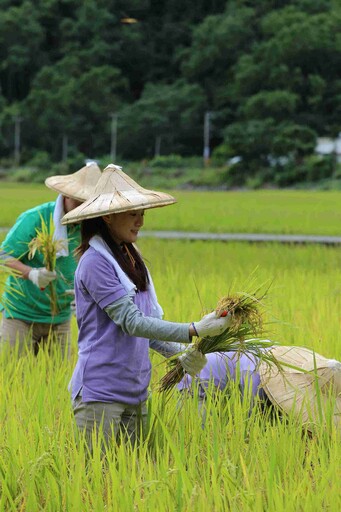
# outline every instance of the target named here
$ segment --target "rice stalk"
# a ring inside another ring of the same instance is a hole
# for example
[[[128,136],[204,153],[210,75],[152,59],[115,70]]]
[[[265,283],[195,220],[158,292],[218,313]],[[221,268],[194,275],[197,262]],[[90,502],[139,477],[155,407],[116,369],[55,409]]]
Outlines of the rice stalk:
[[[265,295],[257,298],[257,292],[253,294],[239,292],[232,296],[227,296],[220,299],[217,304],[215,310],[218,317],[222,316],[227,313],[231,313],[231,327],[237,332],[242,325],[247,324],[250,326],[250,330],[255,335],[262,331],[263,321],[263,316],[261,308],[262,303],[261,302]]]
[[[41,252],[43,258],[44,265],[48,271],[54,271],[56,267],[56,255],[59,250],[64,247],[66,240],[54,240],[54,233],[55,229],[52,216],[51,214],[48,225],[41,216],[41,229],[36,228],[36,237],[30,241],[28,245],[29,251],[28,258],[32,260],[37,252]],[[58,315],[57,296],[55,283],[53,280],[48,286],[50,298],[51,312],[52,316]]]
[[[11,285],[6,279],[10,276],[17,277],[21,277],[21,272],[14,269],[7,265],[8,258],[4,259],[0,259],[0,287],[2,290],[5,286],[6,291],[6,295],[2,295],[1,300],[1,304],[6,312],[13,304],[10,297],[14,297],[17,295],[22,295],[22,292]]]
[[[204,354],[215,352],[221,352],[234,351],[239,356],[245,353],[249,358],[256,357],[263,360],[271,360],[272,363],[274,358],[271,359],[271,354],[267,356],[267,350],[274,344],[270,344],[268,340],[252,338],[252,331],[249,325],[245,324],[236,329],[229,328],[223,333],[217,336],[200,338],[194,345],[197,350]],[[160,391],[168,391],[181,381],[185,374],[185,372],[178,358],[169,360],[169,365],[171,368],[161,380],[159,387]]]
[[[215,309],[217,316],[223,316],[230,312],[231,320],[229,327],[222,333],[216,336],[207,336],[200,338],[194,343],[194,347],[204,355],[213,352],[219,352],[234,351],[239,355],[245,354],[249,357],[255,357],[261,360],[274,363],[278,368],[278,362],[267,351],[270,347],[269,341],[257,338],[261,333],[263,328],[263,300],[266,296],[268,289],[263,293],[259,287],[253,294],[242,292],[222,297],[218,302]],[[170,391],[175,385],[179,383],[184,376],[185,372],[179,360],[174,358],[169,361],[170,369],[161,380],[159,386],[159,391]]]

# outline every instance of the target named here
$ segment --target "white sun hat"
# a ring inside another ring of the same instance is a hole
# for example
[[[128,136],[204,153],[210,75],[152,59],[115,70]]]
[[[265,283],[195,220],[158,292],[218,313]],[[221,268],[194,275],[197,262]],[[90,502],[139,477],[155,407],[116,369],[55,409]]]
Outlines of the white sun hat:
[[[111,164],[106,167],[101,176],[91,197],[81,205],[66,214],[62,219],[62,224],[74,223],[86,219],[93,218],[109,214],[122,212],[161,207],[172,204],[176,202],[175,198],[166,193],[154,191],[143,188],[121,170],[123,169],[115,164]]]
[[[341,362],[326,358],[306,348],[290,346],[276,346],[270,351],[279,363],[283,363],[280,371],[276,365],[265,361],[260,363],[259,372],[262,386],[271,402],[287,413],[294,412],[306,426],[308,430],[312,430],[314,424],[326,418],[326,413],[331,403],[332,411],[332,418],[335,425],[341,430]]]
[[[94,192],[95,187],[102,173],[96,162],[89,162],[87,165],[74,173],[66,175],[59,175],[46,178],[45,183],[46,186],[65,196],[72,198],[79,201],[86,201]]]

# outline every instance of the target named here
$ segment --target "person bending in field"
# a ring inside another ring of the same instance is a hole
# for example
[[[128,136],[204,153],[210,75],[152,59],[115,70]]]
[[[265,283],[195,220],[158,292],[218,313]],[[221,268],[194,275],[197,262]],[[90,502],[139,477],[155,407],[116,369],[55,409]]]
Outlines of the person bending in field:
[[[89,197],[101,174],[99,167],[93,162],[73,174],[49,177],[45,182],[47,186],[59,193],[57,200],[42,204],[21,214],[1,245],[0,250],[0,257],[4,264],[16,272],[8,277],[0,305],[3,317],[0,329],[0,349],[5,347],[8,343],[12,346],[18,345],[18,350],[21,354],[27,347],[37,353],[40,346],[47,342],[58,343],[63,354],[68,354],[70,339],[70,321],[74,274],[76,266],[74,251],[80,240],[80,228],[75,223],[67,227],[61,225],[61,218]],[[46,270],[42,254],[37,250],[33,258],[29,258],[29,244],[37,235],[37,230],[41,231],[43,224],[49,227],[51,218],[53,222],[55,240],[60,240],[60,249],[57,254],[56,269],[52,271]],[[53,314],[51,310],[49,284],[55,281],[57,300],[57,313]]]
[[[208,364],[193,378],[186,374],[178,386],[183,396],[192,394],[194,385],[198,389],[199,405],[203,418],[205,422],[205,400],[211,382],[217,391],[225,393],[231,381],[237,383],[242,394],[250,390],[252,404],[260,401],[263,407],[273,407],[282,413],[294,414],[310,432],[314,429],[314,424],[327,417],[331,408],[331,415],[336,428],[341,430],[341,362],[333,359],[328,359],[306,348],[301,347],[272,345],[269,341],[269,349],[280,365],[280,371],[275,364],[264,361],[260,361],[253,355],[244,354],[239,356],[236,352],[227,352],[206,354]]]
[[[78,325],[78,359],[70,384],[75,420],[79,429],[85,432],[87,440],[91,446],[92,432],[101,426],[106,446],[121,434],[134,442],[141,429],[145,426],[147,414],[146,407],[147,393],[151,375],[149,352],[150,347],[167,356],[183,351],[183,344],[190,344],[192,337],[196,335],[204,336],[221,334],[228,327],[231,317],[217,317],[215,312],[207,315],[194,324],[168,322],[161,320],[163,312],[157,301],[152,279],[141,255],[134,244],[143,225],[145,210],[170,205],[176,200],[168,194],[143,189],[117,166],[110,164],[103,172],[92,197],[82,205],[64,216],[62,223],[81,222],[81,243],[78,249],[80,258],[75,275],[76,314]],[[191,374],[196,374],[204,366],[206,359],[202,354],[191,347],[179,357],[183,368]]]

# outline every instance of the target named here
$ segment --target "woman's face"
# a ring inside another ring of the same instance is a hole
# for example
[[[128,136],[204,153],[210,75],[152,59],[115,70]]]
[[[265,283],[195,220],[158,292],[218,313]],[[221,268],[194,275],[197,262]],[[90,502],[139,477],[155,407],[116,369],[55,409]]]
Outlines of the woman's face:
[[[82,202],[67,196],[63,196],[64,198],[64,210],[66,214],[82,204]]]
[[[124,242],[125,243],[132,243],[136,242],[140,228],[142,228],[144,221],[144,210],[138,210],[136,211],[126,212],[115,214],[107,215],[103,216],[103,219],[107,225],[112,236],[116,243],[120,244]]]

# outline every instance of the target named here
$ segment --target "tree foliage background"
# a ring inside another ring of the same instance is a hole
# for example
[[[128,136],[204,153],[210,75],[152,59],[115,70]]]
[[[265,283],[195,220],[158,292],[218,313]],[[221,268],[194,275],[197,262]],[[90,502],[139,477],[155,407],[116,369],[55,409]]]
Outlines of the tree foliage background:
[[[274,159],[289,156],[297,161],[313,149],[317,135],[336,136],[340,130],[341,106],[341,4],[335,0],[151,0],[0,0],[0,158],[13,155],[13,118],[21,116],[23,160],[29,161],[38,152],[47,152],[55,162],[61,159],[63,137],[68,139],[69,151],[92,158],[109,153],[111,113],[118,114],[118,153],[121,158],[133,160],[153,156],[156,137],[160,137],[163,154],[198,155],[202,153],[203,114],[210,110],[212,123],[212,143],[224,158],[236,155],[243,156],[248,172],[269,165],[269,154]],[[124,23],[126,17],[136,18],[137,23]]]

